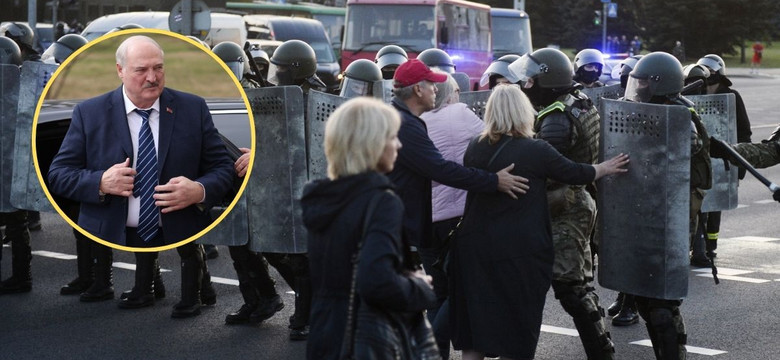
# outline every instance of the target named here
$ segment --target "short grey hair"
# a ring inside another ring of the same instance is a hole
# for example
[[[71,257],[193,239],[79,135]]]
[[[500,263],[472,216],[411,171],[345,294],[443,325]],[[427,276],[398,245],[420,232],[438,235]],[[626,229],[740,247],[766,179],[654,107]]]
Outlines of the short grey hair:
[[[139,41],[144,41],[152,44],[156,46],[160,51],[162,56],[164,57],[164,53],[161,47],[155,40],[150,37],[143,35],[135,35],[130,37],[129,37],[122,42],[117,49],[116,54],[116,63],[122,67],[124,67],[127,54],[127,50],[131,43]]]
[[[422,81],[405,87],[397,88],[393,88],[393,95],[400,100],[404,101],[410,98],[414,95],[413,87],[416,85],[423,85],[430,82],[423,80]],[[395,86],[395,81],[394,84]]]

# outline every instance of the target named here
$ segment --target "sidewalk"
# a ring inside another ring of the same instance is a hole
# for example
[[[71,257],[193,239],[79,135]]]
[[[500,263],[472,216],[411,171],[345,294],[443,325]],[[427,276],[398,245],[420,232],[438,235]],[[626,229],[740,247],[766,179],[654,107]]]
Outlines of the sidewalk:
[[[730,67],[726,67],[727,77],[753,77],[757,78],[766,77],[780,77],[780,68],[763,68],[759,69],[759,74],[751,74],[750,71],[751,69],[748,67],[742,68]]]

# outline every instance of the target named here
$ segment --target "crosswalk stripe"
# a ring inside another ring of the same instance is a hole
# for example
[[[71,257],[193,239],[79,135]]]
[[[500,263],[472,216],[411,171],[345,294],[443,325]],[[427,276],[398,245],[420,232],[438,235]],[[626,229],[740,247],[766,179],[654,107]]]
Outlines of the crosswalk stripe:
[[[47,251],[43,250],[39,250],[37,251],[32,251],[31,253],[35,255],[52,258],[66,260],[73,260],[77,258],[77,256],[73,255],[54,252]]]
[[[727,353],[726,351],[719,350],[699,347],[687,345],[685,345],[687,352],[692,353],[711,356]],[[643,340],[631,342],[629,344],[652,347],[652,342],[648,339]]]
[[[575,329],[565,328],[546,325],[542,325],[541,327],[541,331],[545,332],[558,334],[571,336],[578,337],[579,335],[578,331]]]
[[[780,238],[767,237],[751,236],[742,236],[740,237],[728,238],[728,240],[751,241],[754,242],[767,242],[780,240]]]
[[[718,267],[718,275],[724,275],[737,276],[747,274],[755,272],[753,271],[745,270],[722,267]],[[708,274],[712,272],[710,268],[700,268],[692,270],[694,272],[699,272]]]
[[[220,277],[215,276],[211,276],[211,281],[214,283],[218,283],[228,285],[238,286],[239,285],[238,280]]]
[[[724,279],[727,280],[739,281],[758,284],[763,283],[770,282],[771,280],[753,278],[736,276],[724,275],[718,274],[718,278],[722,280]],[[702,277],[710,277],[713,275],[709,274],[699,274],[695,276]]]

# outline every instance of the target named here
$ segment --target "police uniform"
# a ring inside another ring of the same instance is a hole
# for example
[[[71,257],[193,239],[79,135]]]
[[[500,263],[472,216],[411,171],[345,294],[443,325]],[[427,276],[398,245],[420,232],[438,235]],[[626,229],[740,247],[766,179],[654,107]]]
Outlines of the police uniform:
[[[590,240],[595,226],[596,206],[594,199],[586,187],[562,184],[550,181],[548,185],[548,203],[550,207],[555,258],[553,268],[553,288],[556,297],[561,303],[563,307],[572,317],[586,351],[588,358],[612,358],[614,347],[603,322],[604,310],[599,306],[598,299],[591,284],[593,277],[593,267]],[[588,97],[576,90],[562,96],[539,112],[535,125],[537,137],[548,141],[563,155],[575,162],[593,164],[597,161],[599,145],[600,118],[597,111]]]

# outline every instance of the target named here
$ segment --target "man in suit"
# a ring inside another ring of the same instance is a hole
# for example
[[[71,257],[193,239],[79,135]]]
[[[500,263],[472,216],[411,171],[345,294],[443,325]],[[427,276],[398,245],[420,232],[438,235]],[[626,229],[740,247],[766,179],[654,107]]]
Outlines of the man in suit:
[[[154,247],[172,244],[190,237],[206,227],[211,221],[207,210],[221,199],[232,184],[232,164],[214,126],[205,101],[197,96],[165,88],[163,49],[152,39],[145,36],[132,36],[121,43],[116,52],[117,70],[122,86],[113,91],[85,101],[74,108],[71,124],[59,152],[51,164],[49,176],[51,192],[82,203],[77,224],[97,237],[116,244],[134,247]],[[173,317],[187,317],[199,314],[201,281],[204,271],[203,253],[198,246],[191,242],[176,248],[181,258],[182,278],[182,300],[174,306]],[[136,252],[137,269],[134,289],[118,304],[122,308],[137,308],[154,304],[153,281],[157,252]]]

